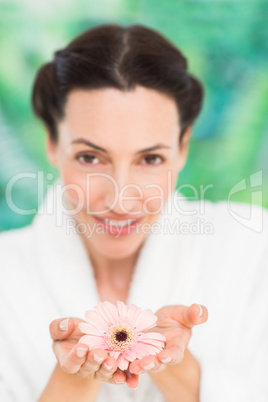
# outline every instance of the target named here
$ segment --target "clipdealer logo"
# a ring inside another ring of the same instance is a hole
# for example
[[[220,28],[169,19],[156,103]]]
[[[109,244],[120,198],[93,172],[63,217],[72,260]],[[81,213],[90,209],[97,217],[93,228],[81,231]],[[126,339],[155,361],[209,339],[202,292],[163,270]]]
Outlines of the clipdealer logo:
[[[51,215],[55,213],[58,227],[63,224],[63,215],[66,214],[73,216],[79,213],[82,209],[86,208],[86,212],[93,215],[110,211],[116,203],[119,203],[121,209],[128,213],[129,211],[124,208],[124,201],[131,199],[143,199],[143,189],[134,184],[129,184],[120,190],[114,178],[106,174],[98,173],[97,176],[109,181],[113,187],[114,197],[112,204],[109,208],[103,211],[91,211],[90,205],[91,193],[91,182],[97,174],[87,174],[85,190],[76,184],[68,184],[63,186],[62,183],[54,183],[54,176],[50,173],[45,175],[43,171],[38,171],[38,173],[28,172],[19,173],[13,176],[7,184],[5,194],[7,203],[10,209],[17,214],[22,215],[46,214]],[[263,231],[263,210],[262,206],[263,198],[263,183],[262,170],[260,170],[241,180],[233,186],[229,192],[226,203],[228,212],[237,222],[250,230],[259,233]],[[205,197],[205,192],[214,186],[211,185],[197,189],[191,185],[187,185],[193,192],[193,196],[189,200],[198,202],[184,204],[184,196],[180,201],[180,192],[186,185],[181,185],[172,206],[181,214],[185,216],[189,215],[204,215],[206,206]],[[40,206],[38,210],[36,208],[30,209],[20,208],[14,201],[14,188],[23,179],[31,180],[36,187],[38,203]],[[145,214],[157,214],[161,212],[164,206],[164,190],[157,184],[147,184],[148,188],[155,188],[154,195],[146,199],[143,206]],[[76,193],[78,202],[74,208],[64,204],[64,193],[70,189]],[[250,203],[238,203],[232,200],[233,197],[242,192],[250,192]],[[160,204],[159,210],[155,211],[151,211],[147,210],[147,203],[157,198]],[[45,195],[50,186],[52,189],[53,201],[47,206]],[[137,194],[131,198],[126,196],[124,191],[134,187]],[[168,192],[172,192],[172,183],[170,171],[168,174],[167,180],[168,186]],[[167,213],[170,214],[171,203],[169,203]]]
[[[198,218],[192,221],[187,221],[177,218],[172,221],[166,218],[161,222],[157,221],[151,224],[147,223],[138,224],[135,228],[134,232],[136,235],[140,233],[147,235],[149,234],[158,235],[214,235],[214,227],[212,223],[207,221],[203,218]],[[104,229],[102,225],[95,223],[93,225],[86,222],[82,222],[76,223],[73,218],[69,218],[66,223],[66,235],[74,234],[83,235],[88,238],[91,238],[93,234],[102,235],[109,234],[109,231]],[[113,235],[115,239],[121,236],[122,228],[115,229]],[[131,234],[129,230],[127,234]]]
[[[243,179],[234,185],[228,194],[227,207],[230,214],[236,221],[248,229],[258,233],[262,232],[263,228],[263,210],[262,206],[263,198],[263,191],[262,186],[263,182],[262,177],[262,170],[257,172],[250,175],[249,180]],[[239,205],[235,202],[231,201],[231,197],[238,193],[246,190],[251,192],[251,202],[248,204],[243,204],[243,209],[240,202]]]

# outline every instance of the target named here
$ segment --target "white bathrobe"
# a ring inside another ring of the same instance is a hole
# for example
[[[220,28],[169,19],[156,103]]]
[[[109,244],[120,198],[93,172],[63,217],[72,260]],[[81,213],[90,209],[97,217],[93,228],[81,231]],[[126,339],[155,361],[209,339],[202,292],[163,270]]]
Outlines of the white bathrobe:
[[[254,206],[251,211],[252,220],[246,216],[251,206],[235,203],[229,205],[225,202],[186,201],[180,193],[173,192],[151,234],[147,238],[139,256],[131,286],[128,302],[155,311],[164,305],[201,303],[208,308],[209,318],[205,324],[194,327],[189,348],[201,365],[200,402],[268,402],[268,271],[267,266],[268,212]],[[0,402],[32,402],[37,400],[48,381],[56,361],[52,351],[48,324],[55,318],[74,316],[84,319],[85,311],[94,307],[99,301],[91,264],[80,235],[70,228],[71,217],[62,212],[53,189],[62,185],[58,180],[50,190],[31,225],[0,234]],[[165,400],[147,374],[142,374],[137,390],[130,390],[125,384],[119,387],[104,382],[97,402],[116,401],[160,402]]]

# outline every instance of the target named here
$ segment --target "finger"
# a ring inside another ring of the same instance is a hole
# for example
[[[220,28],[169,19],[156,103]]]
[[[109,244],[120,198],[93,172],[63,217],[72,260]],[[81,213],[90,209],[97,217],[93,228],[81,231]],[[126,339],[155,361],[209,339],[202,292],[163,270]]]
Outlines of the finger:
[[[49,327],[51,337],[54,341],[58,340],[67,339],[72,333],[72,338],[78,340],[82,335],[82,333],[78,327],[79,322],[84,322],[83,320],[76,318],[61,318],[52,321]]]
[[[139,379],[139,375],[138,375],[131,373],[130,372],[128,368],[126,371],[126,383],[128,387],[132,389],[136,389],[138,386]]]
[[[129,368],[130,372],[136,375],[138,375],[142,374],[146,372],[157,373],[164,370],[166,368],[166,364],[164,364],[160,361],[158,359],[155,361],[153,361],[154,366],[150,366],[150,363],[146,363],[144,368],[139,361],[136,361],[131,364]]]
[[[118,368],[117,363],[117,361],[112,357],[108,357],[101,365],[96,373],[96,379],[99,379],[103,381],[107,381],[111,379],[113,379],[113,375],[117,369]]]
[[[157,372],[161,370],[163,365],[157,358],[156,356],[146,356],[140,360],[140,367],[142,368],[142,372]]]
[[[77,373],[83,364],[86,360],[86,357],[88,353],[88,346],[84,344],[76,344],[70,351],[66,353],[66,351],[62,346],[60,342],[55,342],[55,353],[57,357],[58,355],[58,360],[61,367],[64,372],[71,374]]]
[[[139,375],[150,371],[158,370],[161,364],[156,357],[157,356],[147,356],[139,360],[137,359],[130,363],[129,368],[129,372],[133,374]]]
[[[159,353],[157,357],[160,362],[164,364],[174,365],[179,363],[183,360],[186,347],[186,346],[182,344],[178,344],[178,345],[167,348]]]
[[[175,306],[172,312],[172,318],[176,321],[188,328],[190,329],[195,325],[201,324],[205,322],[207,320],[208,316],[208,312],[206,307],[202,305],[197,304],[193,304],[189,307],[181,305]]]
[[[113,380],[112,378],[110,382],[112,382],[116,384],[123,384],[126,380],[126,372],[121,371],[123,370],[117,369],[113,376]]]
[[[145,372],[142,368],[140,362],[141,361],[137,359],[135,360],[134,361],[130,363],[129,368],[129,372],[133,374],[140,375],[138,374],[143,374]]]
[[[79,374],[84,377],[90,376],[89,375],[97,372],[104,361],[108,358],[108,354],[105,350],[101,349],[93,349],[88,353],[87,358],[84,363],[81,367]]]
[[[188,308],[187,313],[189,320],[193,325],[193,326],[196,325],[202,324],[207,321],[208,317],[208,311],[206,307],[202,305],[198,304],[193,304],[189,307]]]
[[[169,364],[173,365],[181,362],[184,356],[184,352],[188,345],[191,338],[192,329],[186,328],[184,329],[178,329],[177,333],[175,332],[173,336],[168,339],[165,349],[158,353],[157,357],[160,362],[164,364]]]
[[[73,342],[66,340],[67,341],[63,340],[64,341],[54,341],[52,345],[53,351],[58,362],[60,362],[60,360],[64,354],[67,355],[76,344]]]

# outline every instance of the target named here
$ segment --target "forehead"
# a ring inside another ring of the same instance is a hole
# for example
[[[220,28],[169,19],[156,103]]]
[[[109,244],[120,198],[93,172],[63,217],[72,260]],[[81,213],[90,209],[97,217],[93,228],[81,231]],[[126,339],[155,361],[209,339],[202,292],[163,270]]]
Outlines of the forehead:
[[[89,90],[77,89],[70,92],[66,102],[64,119],[59,125],[60,134],[70,141],[82,137],[97,141],[99,145],[103,145],[106,149],[115,145],[129,145],[139,143],[145,147],[164,140],[172,141],[174,136],[176,142],[179,130],[179,118],[177,106],[174,100],[166,95],[154,90],[138,86],[132,91],[123,92],[117,89],[109,88],[94,90]]]

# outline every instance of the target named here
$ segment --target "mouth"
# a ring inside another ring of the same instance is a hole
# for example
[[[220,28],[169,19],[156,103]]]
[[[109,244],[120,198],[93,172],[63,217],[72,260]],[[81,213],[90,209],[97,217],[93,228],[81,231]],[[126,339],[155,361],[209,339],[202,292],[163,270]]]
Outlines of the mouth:
[[[132,224],[137,221],[136,219],[118,220],[111,220],[107,218],[104,218],[104,222],[108,225],[113,227],[120,228],[128,226]]]
[[[131,233],[137,228],[138,224],[142,219],[143,218],[136,219],[116,220],[112,219],[95,217],[96,221],[101,225],[108,234],[119,236],[129,234]]]

